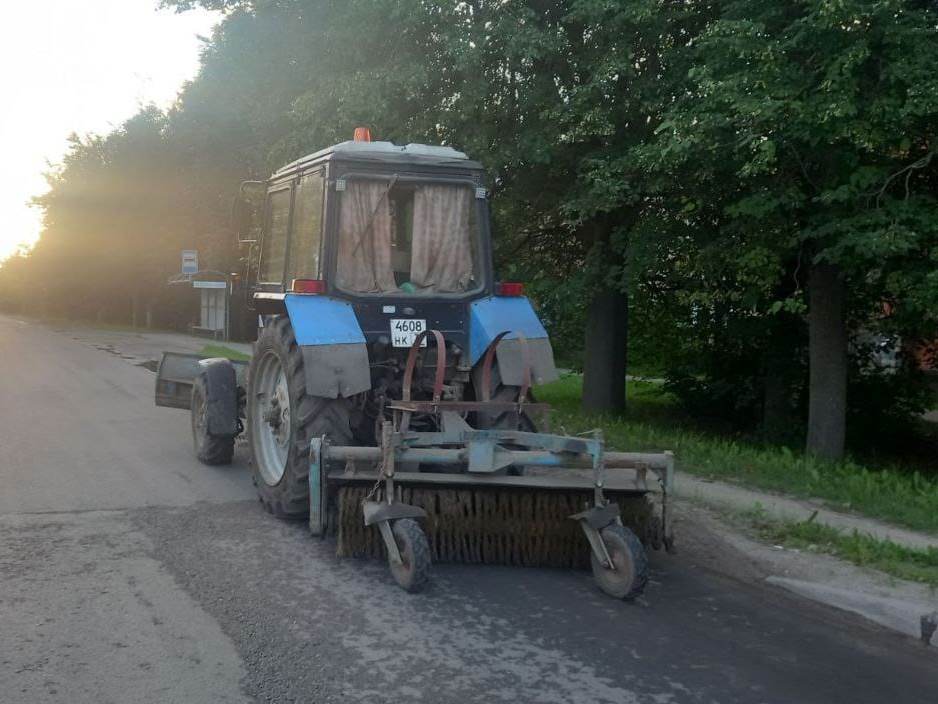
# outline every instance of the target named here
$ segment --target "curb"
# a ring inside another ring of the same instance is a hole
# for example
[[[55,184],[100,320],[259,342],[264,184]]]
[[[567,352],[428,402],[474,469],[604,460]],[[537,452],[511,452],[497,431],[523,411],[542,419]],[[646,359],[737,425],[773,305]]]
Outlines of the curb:
[[[932,603],[902,600],[839,588],[817,583],[775,576],[768,576],[765,581],[812,600],[847,611],[853,612],[894,631],[922,640],[924,644],[938,645],[933,636],[935,623],[938,619],[938,600]]]
[[[938,550],[938,537],[896,527],[878,520],[842,513],[823,507],[817,502],[796,499],[765,493],[715,481],[703,480],[681,472],[676,482],[676,494],[679,498],[697,500],[712,506],[740,510],[752,510],[757,504],[772,518],[796,521],[804,521],[814,516],[814,521],[848,533],[856,532],[869,535],[877,539],[890,541],[898,545],[921,550],[932,548]]]

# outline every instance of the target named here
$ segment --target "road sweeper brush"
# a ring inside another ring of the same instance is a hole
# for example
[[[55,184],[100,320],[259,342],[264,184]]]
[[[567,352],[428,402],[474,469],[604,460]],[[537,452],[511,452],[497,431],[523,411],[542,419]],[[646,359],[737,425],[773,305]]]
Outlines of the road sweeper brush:
[[[235,208],[240,240],[249,248],[242,282],[259,329],[250,364],[166,352],[157,374],[157,405],[190,408],[196,456],[207,465],[229,463],[237,434],[247,435],[255,484],[264,507],[278,517],[309,517],[313,533],[336,535],[339,555],[387,555],[396,578],[406,589],[417,590],[426,582],[430,560],[572,567],[591,564],[603,589],[616,596],[633,597],[645,585],[645,547],[670,546],[668,502],[674,467],[668,454],[605,453],[601,436],[568,437],[547,433],[547,407],[534,401],[530,388],[558,378],[548,335],[519,283],[497,283],[492,270],[488,202],[481,166],[453,148],[371,142],[367,130],[356,130],[356,140],[329,147],[285,166],[264,182],[245,182]]]
[[[310,454],[310,530],[314,535],[337,534],[339,556],[386,556],[395,580],[408,591],[419,591],[428,580],[431,561],[562,567],[591,566],[598,584],[606,593],[619,598],[632,598],[640,594],[647,580],[647,561],[644,546],[673,548],[667,501],[673,480],[673,457],[668,453],[606,453],[599,430],[584,438],[504,429],[474,430],[464,419],[473,413],[510,413],[518,421],[530,411],[545,412],[545,405],[527,402],[524,383],[516,401],[443,401],[440,374],[430,401],[412,401],[405,385],[403,399],[389,405],[393,418],[382,423],[379,447],[331,446],[328,437],[312,439]],[[420,333],[410,348],[404,379],[410,381],[425,333]],[[430,331],[437,341],[435,370],[446,369],[445,346],[439,331]],[[436,431],[410,431],[413,416],[432,417]],[[488,377],[496,348],[503,336],[498,336],[484,357],[482,376]]]

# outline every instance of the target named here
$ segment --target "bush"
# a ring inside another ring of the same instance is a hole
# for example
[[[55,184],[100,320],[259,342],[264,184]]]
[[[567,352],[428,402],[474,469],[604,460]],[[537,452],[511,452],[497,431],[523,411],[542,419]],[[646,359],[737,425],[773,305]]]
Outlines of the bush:
[[[848,391],[848,443],[854,450],[901,453],[911,444],[918,444],[921,440],[918,418],[928,409],[932,401],[932,394],[925,374],[904,360],[898,369],[891,371],[880,368],[861,368],[856,363],[852,365]]]

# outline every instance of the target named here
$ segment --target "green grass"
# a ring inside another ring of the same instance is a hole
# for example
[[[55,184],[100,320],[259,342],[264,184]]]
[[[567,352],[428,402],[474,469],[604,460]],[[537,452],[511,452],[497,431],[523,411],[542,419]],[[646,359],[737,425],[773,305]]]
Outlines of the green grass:
[[[250,361],[250,355],[222,345],[214,344],[205,344],[200,352],[207,357],[221,357],[237,361]]]
[[[658,385],[646,382],[628,382],[628,411],[622,416],[586,416],[580,411],[581,381],[579,376],[571,375],[537,389],[538,399],[554,406],[554,427],[572,433],[602,426],[609,447],[620,450],[674,450],[679,471],[799,497],[822,499],[833,508],[850,511],[920,530],[938,532],[938,482],[920,473],[895,466],[873,467],[851,460],[835,463],[821,461],[783,447],[768,446],[703,430],[676,409],[674,399]]]
[[[767,520],[765,513],[758,508],[739,515],[747,524],[754,528],[759,538],[775,544],[808,552],[833,555],[857,565],[873,568],[898,578],[927,584],[934,588],[938,586],[938,548],[918,549],[905,547],[888,540],[883,540],[855,531],[849,533],[809,520],[797,522]]]

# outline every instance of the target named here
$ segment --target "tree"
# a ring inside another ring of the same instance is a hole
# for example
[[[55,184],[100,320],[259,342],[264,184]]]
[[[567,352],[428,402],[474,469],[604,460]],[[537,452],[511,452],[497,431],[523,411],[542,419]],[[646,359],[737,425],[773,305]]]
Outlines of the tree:
[[[124,321],[140,316],[146,299],[163,285],[179,249],[175,235],[184,229],[173,206],[175,194],[172,161],[164,140],[165,117],[157,108],[146,108],[107,137],[72,137],[70,148],[60,167],[48,175],[50,191],[36,200],[44,212],[42,237],[28,257],[34,281],[42,283],[35,293],[45,312],[78,317],[95,317]]]
[[[905,334],[935,326],[937,298],[932,297],[938,226],[932,165],[938,110],[938,19],[928,3],[893,0],[872,3],[859,1],[778,3],[748,0],[721,4],[720,16],[695,42],[696,67],[690,72],[688,89],[668,111],[659,130],[659,141],[645,152],[646,163],[687,188],[719,198],[718,225],[707,234],[711,245],[732,253],[742,277],[754,252],[767,252],[774,262],[757,283],[764,293],[752,304],[765,315],[807,311],[811,371],[807,451],[829,458],[842,457],[847,400],[848,339],[860,329],[880,329],[900,321],[882,321],[882,304],[887,302],[903,312]],[[795,281],[794,291],[779,297],[784,280]]]
[[[662,47],[685,43],[688,25],[700,21],[684,4],[643,1],[620,3],[603,0],[479,0],[449,3],[352,1],[343,4],[274,1],[222,3],[231,13],[214,46],[240,22],[262,24],[273,19],[286,31],[280,45],[291,47],[290,83],[276,79],[293,101],[287,114],[293,125],[271,150],[284,158],[345,137],[353,124],[370,124],[383,138],[453,144],[485,162],[491,176],[499,256],[509,251],[535,279],[535,291],[545,278],[573,281],[570,291],[589,292],[588,321],[580,321],[586,332],[584,405],[591,410],[618,410],[624,405],[626,314],[624,251],[640,197],[638,163],[628,158],[630,148],[650,137],[657,120],[656,107],[668,103],[665,68],[658,57]],[[186,10],[193,2],[166,2]]]

